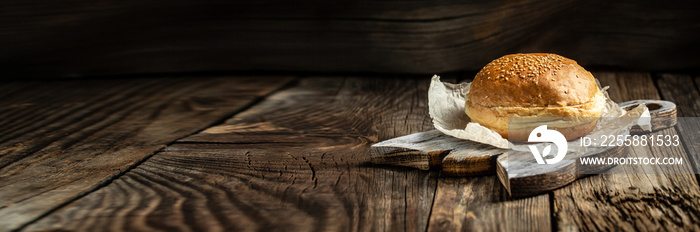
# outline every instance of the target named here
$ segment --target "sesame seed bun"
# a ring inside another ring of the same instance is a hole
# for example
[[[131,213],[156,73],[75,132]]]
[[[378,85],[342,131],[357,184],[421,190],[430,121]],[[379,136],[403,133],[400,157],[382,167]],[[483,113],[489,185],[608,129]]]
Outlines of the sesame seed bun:
[[[538,125],[547,124],[549,128],[563,133],[567,140],[575,139],[589,133],[594,128],[604,108],[605,98],[600,91],[592,74],[572,60],[555,54],[538,53],[506,55],[487,64],[476,76],[471,84],[470,90],[466,97],[465,111],[472,121],[494,130],[504,137],[512,141],[526,141],[531,130]],[[511,122],[509,131],[509,117]]]

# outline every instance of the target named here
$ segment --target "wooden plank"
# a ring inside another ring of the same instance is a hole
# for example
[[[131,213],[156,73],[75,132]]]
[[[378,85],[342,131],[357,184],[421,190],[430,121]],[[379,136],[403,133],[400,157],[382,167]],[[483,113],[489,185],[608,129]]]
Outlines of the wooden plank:
[[[370,149],[371,161],[374,164],[383,164],[412,167],[424,170],[437,167],[441,167],[443,175],[454,176],[475,176],[487,174],[492,174],[495,170],[495,157],[503,153],[504,149],[499,149],[489,145],[458,139],[444,134],[437,130],[429,130],[431,131],[420,132],[388,140],[373,144]]]
[[[431,168],[440,167],[443,159],[451,150],[456,149],[453,145],[460,141],[459,139],[446,135],[435,129],[423,132],[420,132],[383,141],[373,144],[370,148],[370,156],[372,164],[403,166],[417,168],[423,170],[428,170]]]
[[[626,147],[620,146],[613,147],[601,147],[582,153],[570,153],[566,155],[566,159],[558,163],[545,166],[539,164],[533,160],[532,153],[528,152],[510,151],[498,157],[497,176],[504,187],[509,194],[514,197],[526,197],[544,193],[560,188],[589,175],[601,173],[613,167],[613,165],[603,165],[589,166],[581,165],[578,161],[584,158],[591,158],[626,157]]]
[[[18,89],[10,97],[0,100],[3,116],[0,123],[0,178],[0,231],[10,231],[36,219],[46,213],[107,183],[169,143],[177,139],[202,129],[228,116],[259,98],[289,82],[291,78],[281,77],[244,77],[238,78],[214,77],[198,78],[158,78],[25,82],[6,83]]]
[[[0,2],[0,6],[6,13],[0,15],[0,26],[7,32],[0,39],[0,44],[13,44],[4,47],[0,56],[0,66],[4,71],[29,76],[84,76],[112,74],[241,70],[359,71],[403,73],[433,73],[454,70],[478,70],[488,62],[507,53],[549,51],[574,59],[585,66],[606,65],[640,69],[663,69],[696,68],[700,60],[696,55],[699,51],[695,43],[700,40],[700,17],[697,13],[698,5],[629,0],[593,3],[582,0],[552,1],[514,1],[504,0],[475,2],[453,1],[428,2],[422,1],[375,1],[360,3],[352,1],[325,3],[310,0],[289,2],[209,1],[205,3],[196,1],[101,2],[85,1],[58,2],[52,1],[33,2],[9,0]]]
[[[697,143],[700,141],[700,121],[691,117],[700,117],[700,94],[697,87],[700,82],[700,77],[695,77],[695,84],[692,77],[687,75],[661,74],[657,81],[661,89],[661,93],[664,98],[677,102],[679,110],[677,114],[681,117],[689,117],[685,119],[681,118],[681,122],[677,127],[678,131],[681,136],[685,147],[693,163],[695,173],[700,173],[700,144]],[[700,179],[700,175],[696,175],[696,178]]]
[[[601,230],[605,231],[616,230],[699,230],[698,218],[700,206],[700,193],[698,185],[692,173],[692,167],[685,162],[684,165],[671,165],[663,167],[659,165],[641,166],[622,165],[607,171],[614,174],[603,174],[579,180],[566,187],[556,190],[552,193],[555,230]],[[602,85],[610,85],[610,97],[616,101],[639,99],[660,99],[649,73],[621,73],[600,72],[593,74],[600,80]],[[636,146],[628,148],[631,157],[677,157],[688,161],[688,154],[680,147],[662,149]],[[677,135],[675,129],[665,129],[651,134],[653,135]],[[682,111],[680,104],[677,111]]]
[[[482,177],[439,178],[439,180],[428,231],[545,231],[551,229],[549,199],[546,194],[528,198],[516,199],[510,198],[495,176],[485,176]]]
[[[181,229],[190,230],[271,230],[316,231],[359,230],[422,231],[426,229],[435,190],[437,173],[413,169],[370,165],[369,145],[377,141],[426,130],[432,128],[427,107],[427,90],[430,79],[324,78],[305,78],[295,87],[276,93],[262,102],[219,125],[183,139],[180,143],[169,147],[107,186],[72,203],[28,227],[28,230],[62,229],[67,230],[102,230],[117,228],[125,230]]]

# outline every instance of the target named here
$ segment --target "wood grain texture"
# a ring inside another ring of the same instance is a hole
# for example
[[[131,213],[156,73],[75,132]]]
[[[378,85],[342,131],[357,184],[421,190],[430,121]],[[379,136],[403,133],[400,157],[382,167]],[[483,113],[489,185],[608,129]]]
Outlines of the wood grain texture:
[[[428,170],[431,168],[438,168],[442,166],[442,159],[454,149],[456,144],[460,142],[459,139],[446,135],[437,130],[433,129],[428,131],[411,134],[383,141],[373,144],[370,148],[370,156],[372,164],[403,166],[417,168],[423,170]]]
[[[563,188],[556,190],[551,194],[553,199],[553,214],[555,227],[559,230],[638,230],[645,231],[668,230],[700,230],[698,222],[700,213],[700,193],[698,184],[692,174],[692,166],[687,163],[688,155],[681,147],[666,148],[633,146],[628,148],[630,157],[675,157],[684,159],[684,165],[676,165],[662,166],[658,165],[638,166],[625,165],[616,167],[607,172],[615,174],[603,174],[581,179]],[[621,73],[599,72],[594,74],[602,84],[612,86],[609,90],[610,96],[614,101],[621,101],[637,99],[659,99],[660,97],[650,75],[646,73]],[[677,135],[676,130],[672,128],[652,133],[652,135]],[[678,112],[683,110],[680,106]]]
[[[444,134],[437,130],[430,130],[387,140],[373,144],[370,149],[371,162],[374,164],[382,164],[404,166],[427,170],[431,168],[440,168],[443,175],[454,176],[475,176],[493,174],[495,171],[495,157],[503,153],[504,149],[499,149],[492,146],[465,140],[455,138]]]
[[[422,231],[426,229],[436,186],[437,173],[413,169],[370,165],[369,145],[377,141],[426,130],[433,128],[427,112],[427,97],[428,79],[324,78],[304,78],[294,87],[276,93],[262,102],[219,125],[183,139],[179,143],[169,147],[107,186],[61,209],[28,227],[28,230],[63,229],[70,230],[146,230],[161,229],[250,231],[255,230],[329,231],[375,231],[379,230],[402,231]]]
[[[700,81],[700,77],[693,78],[689,75],[667,74],[660,74],[657,82],[661,89],[660,92],[664,98],[677,102],[679,107],[678,114],[681,117],[680,122],[677,126],[678,133],[680,134],[686,150],[690,157],[696,174],[696,179],[700,181],[700,144],[697,142],[700,141],[700,120],[696,117],[700,117],[700,93],[698,89]]]
[[[551,229],[549,199],[546,194],[528,198],[518,199],[512,199],[494,176],[477,177],[441,178],[439,180],[428,231],[547,231]]]
[[[415,1],[357,1],[323,2],[309,0],[292,2],[280,1],[261,2],[251,1],[190,1],[100,2],[80,0],[34,2],[11,0],[0,3],[0,26],[4,31],[0,44],[13,44],[2,48],[0,64],[4,71],[26,76],[84,76],[117,74],[238,70],[338,71],[398,73],[436,73],[454,70],[478,70],[490,61],[508,53],[523,52],[552,52],[574,59],[585,66],[596,65],[619,66],[643,70],[658,69],[697,68],[699,47],[694,45],[700,38],[699,3],[684,1],[594,1],[586,0],[512,1],[508,0],[467,2],[450,0],[437,2]]]
[[[335,156],[351,147],[337,146],[326,153],[294,149],[239,149],[229,144],[225,149],[196,149],[180,148],[160,153],[108,186],[79,200],[54,214],[28,227],[29,231],[46,229],[139,231],[162,230],[252,231],[263,230],[321,231],[370,230],[424,230],[425,223],[415,219],[428,214],[435,184],[430,172],[420,178],[411,174],[409,170],[389,171],[385,170],[373,171],[367,167],[357,167],[343,162],[353,158]],[[416,199],[406,205],[406,199]],[[407,178],[411,181],[398,181]]]
[[[539,165],[533,158],[532,153],[528,152],[510,151],[497,158],[497,177],[509,194],[514,197],[526,197],[544,193],[556,189],[560,188],[588,175],[601,173],[613,167],[613,165],[599,165],[591,166],[581,165],[579,160],[583,158],[590,158],[625,157],[626,147],[620,146],[615,146],[611,147],[599,147],[595,149],[591,149],[584,153],[567,153],[565,159],[555,164]]]
[[[474,176],[491,175],[496,172],[496,158],[504,153],[504,149],[497,148],[489,145],[473,142],[471,142],[464,145],[464,147],[460,149],[455,149],[445,156],[442,162],[442,174],[449,176]]]
[[[517,230],[524,231],[557,229],[606,230],[697,230],[699,197],[697,183],[692,175],[675,174],[659,175],[633,173],[621,175],[602,175],[582,179],[551,194],[519,199],[510,198],[494,176],[462,178],[437,177],[437,173],[404,168],[370,165],[369,146],[374,142],[431,129],[426,102],[427,79],[376,78],[304,78],[297,85],[275,94],[222,124],[181,140],[99,189],[59,209],[25,228],[29,231],[62,230],[119,231],[158,230],[232,230],[236,231],[273,230],[315,231],[320,230],[408,230],[412,231],[477,230]],[[594,73],[605,84],[613,86],[610,93],[614,100],[635,99],[660,98],[649,75],[636,73]],[[662,149],[632,149],[637,156],[668,156]],[[13,85],[0,85],[0,97],[14,97],[2,91],[16,92]],[[683,167],[652,171],[682,173],[693,167]],[[687,158],[686,150],[679,148],[671,151],[671,155]],[[8,111],[27,106],[23,102],[4,106]],[[657,134],[674,135],[675,130],[660,130]]]
[[[211,78],[153,78],[67,81],[15,82],[3,83],[0,88],[9,89],[0,100],[0,153],[0,219],[0,232],[16,229],[53,209],[97,188],[174,140],[203,129],[290,81],[286,77],[246,78]]]

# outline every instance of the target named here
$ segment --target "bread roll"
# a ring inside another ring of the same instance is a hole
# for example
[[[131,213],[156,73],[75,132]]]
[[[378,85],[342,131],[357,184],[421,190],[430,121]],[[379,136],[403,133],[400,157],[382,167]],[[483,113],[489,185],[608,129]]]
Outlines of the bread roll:
[[[605,98],[599,89],[592,74],[572,60],[555,54],[538,53],[506,55],[487,64],[476,76],[466,97],[465,111],[471,120],[497,132],[502,136],[512,141],[527,141],[529,134],[536,126],[547,124],[548,128],[560,131],[569,141],[587,134],[594,129],[605,105]]]

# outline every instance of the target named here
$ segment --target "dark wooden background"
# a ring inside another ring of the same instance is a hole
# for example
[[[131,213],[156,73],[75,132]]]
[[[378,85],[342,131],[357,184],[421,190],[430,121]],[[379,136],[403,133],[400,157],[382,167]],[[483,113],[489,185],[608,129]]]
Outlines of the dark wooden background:
[[[124,1],[97,1],[75,0],[48,1],[7,0],[0,3],[0,66],[5,74],[1,78],[97,76],[145,73],[165,73],[256,70],[331,72],[434,73],[458,70],[478,70],[489,61],[505,54],[517,52],[552,52],[574,59],[585,66],[611,66],[637,70],[662,70],[697,69],[700,63],[700,13],[700,5],[695,1],[641,1],[565,0],[529,1],[525,0],[449,1],[205,1],[180,0]]]

